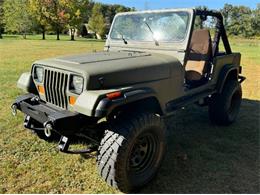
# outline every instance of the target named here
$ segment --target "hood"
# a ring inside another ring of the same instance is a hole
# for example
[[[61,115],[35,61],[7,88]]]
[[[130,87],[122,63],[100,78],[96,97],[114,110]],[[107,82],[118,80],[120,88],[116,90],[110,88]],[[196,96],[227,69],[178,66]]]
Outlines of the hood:
[[[61,57],[38,61],[35,62],[35,64],[39,64],[50,67],[64,70],[70,72],[74,73],[79,74],[85,77],[87,81],[86,87],[90,90],[120,86],[135,84],[143,82],[153,81],[163,79],[169,78],[170,74],[170,67],[173,63],[178,61],[177,59],[171,56],[142,52],[122,51],[117,52],[101,52],[84,54],[72,56]]]

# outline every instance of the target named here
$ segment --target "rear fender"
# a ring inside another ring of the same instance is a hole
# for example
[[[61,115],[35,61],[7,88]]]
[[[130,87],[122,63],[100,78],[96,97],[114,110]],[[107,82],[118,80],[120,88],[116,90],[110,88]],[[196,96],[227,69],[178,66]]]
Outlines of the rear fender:
[[[246,78],[239,75],[242,71],[242,67],[241,66],[233,65],[225,65],[222,69],[219,75],[217,85],[217,89],[218,93],[221,93],[227,80],[231,79],[234,80],[238,80],[241,84],[245,79]]]

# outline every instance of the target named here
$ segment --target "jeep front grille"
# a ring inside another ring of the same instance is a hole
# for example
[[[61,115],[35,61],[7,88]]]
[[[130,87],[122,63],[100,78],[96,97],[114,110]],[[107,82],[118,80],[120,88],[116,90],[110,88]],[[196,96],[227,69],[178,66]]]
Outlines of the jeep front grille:
[[[68,74],[66,74],[59,72],[51,70],[45,69],[44,80],[44,84],[46,99],[46,101],[62,108],[67,109],[68,105],[67,94],[66,92],[68,83]]]

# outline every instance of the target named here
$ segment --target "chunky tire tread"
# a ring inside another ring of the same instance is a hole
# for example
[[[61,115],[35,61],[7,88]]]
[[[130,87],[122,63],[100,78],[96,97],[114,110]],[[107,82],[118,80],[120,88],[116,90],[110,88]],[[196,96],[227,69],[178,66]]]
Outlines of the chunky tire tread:
[[[125,116],[119,120],[115,121],[111,123],[109,129],[105,130],[105,134],[102,140],[98,150],[97,161],[98,171],[101,176],[108,184],[124,192],[128,192],[136,188],[142,186],[133,186],[127,181],[127,177],[125,169],[126,158],[125,154],[130,142],[133,142],[133,140],[140,132],[148,127],[154,126],[159,127],[162,131],[162,136],[165,137],[165,130],[163,121],[160,117],[150,113],[142,113],[138,114],[131,114],[126,117]],[[145,185],[148,181],[140,185]]]
[[[216,124],[221,125],[228,125],[234,122],[239,112],[242,96],[242,89],[240,83],[236,80],[229,80],[225,85],[223,90],[222,93],[214,95],[209,105],[209,116],[211,121]],[[234,93],[240,94],[237,96],[240,96],[237,103],[233,116],[230,114],[228,110],[229,110],[230,104],[232,97]]]

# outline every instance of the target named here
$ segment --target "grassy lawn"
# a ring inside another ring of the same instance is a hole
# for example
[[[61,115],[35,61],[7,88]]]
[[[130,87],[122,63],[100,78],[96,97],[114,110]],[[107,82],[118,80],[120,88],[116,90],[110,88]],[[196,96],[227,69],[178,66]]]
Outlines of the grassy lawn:
[[[259,151],[260,85],[260,41],[252,40],[233,39],[231,43],[233,50],[242,52],[242,60],[244,75],[248,78],[243,85],[244,93],[244,98],[240,114],[236,123],[228,127],[220,127],[210,124],[206,108],[201,109],[196,106],[179,111],[176,115],[168,119],[167,123],[171,133],[168,152],[158,175],[141,193],[260,193],[259,178],[259,172],[260,166]],[[10,37],[0,40],[0,172],[0,193],[119,193],[105,184],[96,172],[96,158],[87,159],[79,155],[68,155],[57,152],[56,144],[43,142],[22,127],[23,117],[20,113],[15,119],[10,113],[10,105],[17,96],[23,93],[16,88],[16,82],[22,72],[29,71],[32,62],[39,59],[68,54],[88,52],[95,50],[102,50],[104,42],[100,42],[82,39],[74,42],[68,41],[69,37],[61,37],[61,41],[55,41],[55,36],[48,36],[46,41],[39,40],[40,36],[28,36],[29,40],[21,40],[18,36]]]

